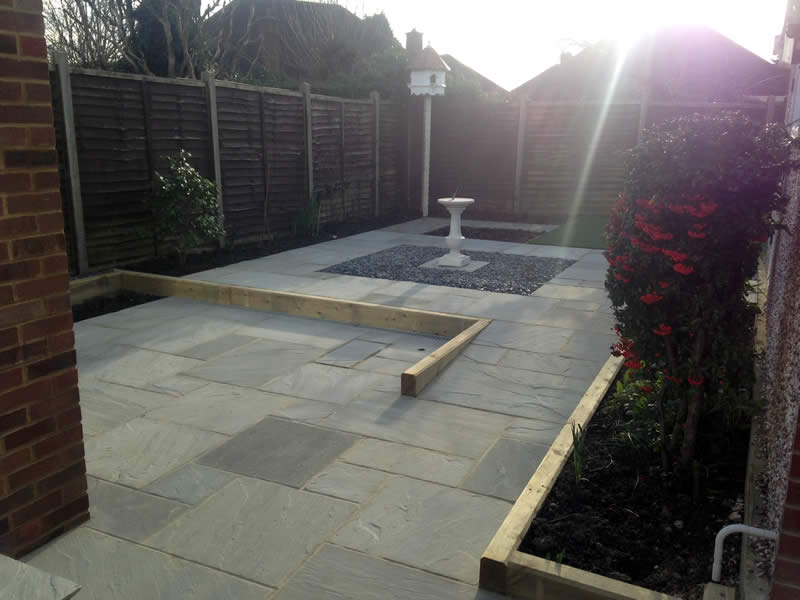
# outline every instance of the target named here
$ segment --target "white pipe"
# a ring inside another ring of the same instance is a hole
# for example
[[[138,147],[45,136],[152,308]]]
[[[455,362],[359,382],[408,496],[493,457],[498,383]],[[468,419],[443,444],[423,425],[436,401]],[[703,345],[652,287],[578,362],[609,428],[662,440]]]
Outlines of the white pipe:
[[[763,529],[741,524],[734,524],[723,527],[716,536],[715,541],[712,574],[712,582],[718,583],[721,578],[723,547],[725,539],[729,534],[740,533],[773,540],[777,540],[778,534],[774,531]]]
[[[429,213],[428,203],[429,199],[430,157],[431,133],[431,107],[432,97],[429,95],[424,95],[424,102],[423,140],[423,165],[421,199],[422,217],[427,217]]]

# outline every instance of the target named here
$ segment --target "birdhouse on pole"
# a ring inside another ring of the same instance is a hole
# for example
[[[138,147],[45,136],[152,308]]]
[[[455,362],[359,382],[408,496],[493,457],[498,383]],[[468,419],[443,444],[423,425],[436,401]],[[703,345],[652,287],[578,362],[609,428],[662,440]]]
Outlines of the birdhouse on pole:
[[[446,72],[450,70],[448,66],[430,45],[421,50],[422,35],[415,30],[407,34],[407,49],[410,55],[409,66],[409,88],[412,96],[424,96],[423,127],[422,179],[421,186],[421,211],[423,216],[428,216],[429,209],[428,205],[429,195],[430,160],[431,118],[431,102],[433,96],[444,96],[446,86]]]
[[[429,45],[409,62],[410,79],[409,84],[411,95],[424,95],[439,96],[445,94],[446,82],[446,72],[451,70],[448,66],[433,48]]]

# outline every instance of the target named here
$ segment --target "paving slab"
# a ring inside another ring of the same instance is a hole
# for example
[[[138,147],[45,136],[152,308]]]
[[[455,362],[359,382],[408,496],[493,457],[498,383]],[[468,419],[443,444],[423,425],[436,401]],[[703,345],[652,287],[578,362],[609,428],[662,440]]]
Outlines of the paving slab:
[[[507,502],[432,483],[396,476],[387,482],[378,494],[360,513],[357,518],[343,527],[333,539],[333,543],[473,584],[477,583],[480,556],[512,506]]]
[[[480,592],[473,586],[342,548],[325,544],[317,554],[310,558],[276,595],[275,600],[478,600],[500,597],[484,592]]]
[[[512,421],[503,433],[504,437],[516,439],[549,447],[564,427],[564,423],[553,423],[537,420],[520,418]]]
[[[270,380],[318,358],[323,353],[317,348],[280,341],[263,339],[235,349],[208,361],[199,364],[193,368],[185,369],[185,374],[202,379],[247,387],[258,388]]]
[[[476,341],[481,344],[528,351],[533,351],[545,353],[557,353],[564,347],[575,332],[573,330],[537,325],[524,325],[516,322],[496,320],[491,323],[476,337]]]
[[[511,421],[508,416],[434,402],[430,402],[386,392],[373,392],[363,395],[319,422],[323,426],[381,439],[476,459],[482,455]]]
[[[597,361],[606,361],[610,355],[611,347],[618,339],[615,335],[610,333],[606,334],[582,331],[576,331],[566,344],[560,349],[560,354],[584,360]]]
[[[234,478],[234,474],[196,464],[190,463],[175,470],[145,487],[144,491],[160,496],[192,505],[198,504],[220,489]]]
[[[358,439],[354,435],[268,417],[201,458],[198,462],[204,465],[240,474],[276,482],[299,488],[329,464]]]
[[[549,283],[538,288],[532,295],[536,297],[551,298],[569,300],[578,300],[598,302],[605,302],[608,297],[605,290],[591,287],[587,287],[568,285],[557,285]]]
[[[354,504],[316,494],[295,490],[273,483],[247,478],[237,478],[203,503],[174,521],[165,529],[149,540],[149,544],[173,554],[268,585],[276,586],[327,538],[350,517],[356,508]]]
[[[244,326],[236,331],[237,334],[269,339],[325,349],[331,349],[339,346],[357,337],[364,332],[363,328],[353,325],[314,319],[307,319],[282,315],[269,318],[260,323]]]
[[[161,380],[148,386],[147,389],[160,394],[165,394],[173,396],[179,396],[184,395],[201,387],[209,385],[208,381],[202,379],[180,375],[175,375]]]
[[[305,487],[306,490],[357,503],[363,503],[373,496],[383,482],[389,477],[387,473],[341,462],[335,462],[328,468],[314,477]]]
[[[253,389],[218,383],[211,383],[179,398],[175,398],[169,405],[149,412],[148,418],[161,421],[168,421],[228,435],[233,435],[253,425],[276,410],[294,401],[290,398],[268,393]]]
[[[473,342],[463,349],[460,356],[464,357],[479,363],[495,365],[499,363],[509,350],[499,347],[487,346]]]
[[[144,388],[163,379],[202,364],[202,361],[160,352],[126,346],[116,345],[90,365],[83,366],[81,373],[83,375],[126,386]]]
[[[471,303],[462,314],[494,319],[512,321],[520,323],[536,323],[548,310],[557,305],[558,301],[554,299],[529,296],[523,296],[515,294],[487,293],[484,297]]]
[[[272,393],[306,399],[323,401],[340,404],[346,404],[367,391],[392,391],[401,389],[398,376],[393,376],[320,364],[307,364],[283,376],[272,380],[262,388]]]
[[[505,367],[549,373],[578,379],[591,380],[595,377],[604,364],[605,360],[584,360],[556,354],[535,353],[516,350],[507,350],[498,364]]]
[[[465,489],[481,494],[502,498],[511,502],[515,502],[535,471],[548,450],[548,446],[526,443],[518,440],[500,439],[488,452],[461,486]]]
[[[542,314],[540,318],[536,320],[536,324],[582,331],[588,331],[600,333],[607,333],[611,330],[615,322],[612,316],[605,313],[595,312],[589,312],[581,310],[573,310],[559,306],[555,306]]]
[[[82,527],[58,538],[41,549],[27,556],[26,561],[35,567],[74,581],[81,585],[80,600],[218,600],[223,599],[250,600],[264,600],[270,588],[155,550],[92,530],[86,527]]]
[[[119,398],[104,392],[103,387],[114,385],[103,382],[95,381],[88,383],[80,381],[80,402],[83,431],[87,437],[95,436],[145,414],[148,408]],[[133,394],[136,388],[124,388]]]
[[[231,332],[240,326],[238,322],[213,318],[204,313],[198,314],[166,321],[157,328],[149,328],[129,333],[119,338],[118,343],[173,354],[184,354],[183,351]],[[200,355],[198,358],[207,358]]]
[[[372,278],[343,276],[335,278],[313,282],[298,289],[297,292],[310,295],[336,298],[346,300],[359,300],[365,296],[381,288],[391,282],[389,280]]]
[[[510,415],[558,423],[564,423],[577,405],[591,381],[575,379],[549,374],[482,364],[459,357],[420,394],[421,399],[457,405]]]
[[[353,340],[335,349],[319,358],[317,362],[329,365],[343,367],[352,367],[374,354],[383,349],[386,345],[378,343],[359,340]]]
[[[230,333],[185,349],[179,352],[181,355],[202,360],[207,360],[214,357],[257,340],[257,338]]]
[[[6,556],[0,554],[0,598],[11,600],[68,600],[75,597],[81,588],[77,584]]]
[[[86,465],[89,474],[111,482],[119,483],[136,488],[143,488],[156,479],[200,454],[218,445],[228,438],[222,435],[172,423],[157,422],[146,418],[137,418],[86,441]]]
[[[468,458],[436,452],[402,444],[373,439],[365,439],[360,441],[341,455],[340,460],[351,463],[446,485],[457,486],[472,468],[474,461]]]
[[[126,487],[109,483],[90,477],[88,483],[88,489],[91,517],[87,525],[90,527],[118,537],[140,542],[158,531],[174,518],[183,513],[188,508],[184,504],[161,498]]]
[[[328,417],[335,413],[340,407],[340,405],[322,401],[297,399],[296,401],[282,408],[278,409],[273,412],[273,416],[309,424],[320,424]]]
[[[413,361],[406,361],[390,359],[376,356],[373,356],[354,366],[355,369],[377,373],[399,376],[407,369],[415,364]]]

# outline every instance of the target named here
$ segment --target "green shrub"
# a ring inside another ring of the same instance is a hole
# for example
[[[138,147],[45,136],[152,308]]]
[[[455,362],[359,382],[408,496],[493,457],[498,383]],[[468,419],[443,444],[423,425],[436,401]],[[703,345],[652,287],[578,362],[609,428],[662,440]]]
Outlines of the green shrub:
[[[620,388],[616,394],[626,403],[631,419],[650,423],[631,429],[650,439],[656,436],[666,464],[684,472],[696,458],[698,439],[718,428],[733,425],[748,410],[753,378],[753,332],[756,307],[748,301],[749,281],[755,274],[761,247],[776,227],[771,215],[786,204],[780,181],[790,165],[790,140],[781,125],[762,127],[733,112],[710,116],[696,115],[669,121],[646,132],[640,146],[634,151],[625,191],[614,208],[607,229],[609,242],[606,287],[612,302],[620,340],[614,354],[625,356],[625,364],[649,390]]]
[[[218,219],[218,197],[215,183],[201,176],[191,165],[189,161],[191,155],[182,149],[177,157],[168,157],[169,171],[167,175],[162,175],[156,172],[150,206],[154,220],[154,234],[157,253],[176,252],[183,263],[188,250],[216,240],[224,236],[225,232]]]

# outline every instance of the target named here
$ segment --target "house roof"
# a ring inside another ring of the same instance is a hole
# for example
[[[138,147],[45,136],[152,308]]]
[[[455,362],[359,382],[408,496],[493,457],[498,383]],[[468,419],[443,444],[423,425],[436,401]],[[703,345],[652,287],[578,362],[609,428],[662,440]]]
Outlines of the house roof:
[[[616,73],[620,49],[612,42],[600,42],[548,69],[512,91],[512,95],[524,95],[537,100],[601,100],[608,92],[610,82],[615,79],[615,96],[634,99],[639,97],[643,88],[648,87],[651,98],[663,100],[687,99],[709,101],[722,101],[733,100],[743,95],[782,95],[786,93],[789,78],[786,70],[763,59],[712,29],[704,26],[675,26],[663,28],[639,40],[627,53],[624,64]]]
[[[434,49],[429,44],[409,63],[408,68],[410,70],[441,70],[450,71],[450,68]]]
[[[454,73],[458,74],[467,79],[475,81],[479,84],[482,90],[487,93],[507,95],[509,91],[457,59],[450,54],[446,54],[441,57]]]

